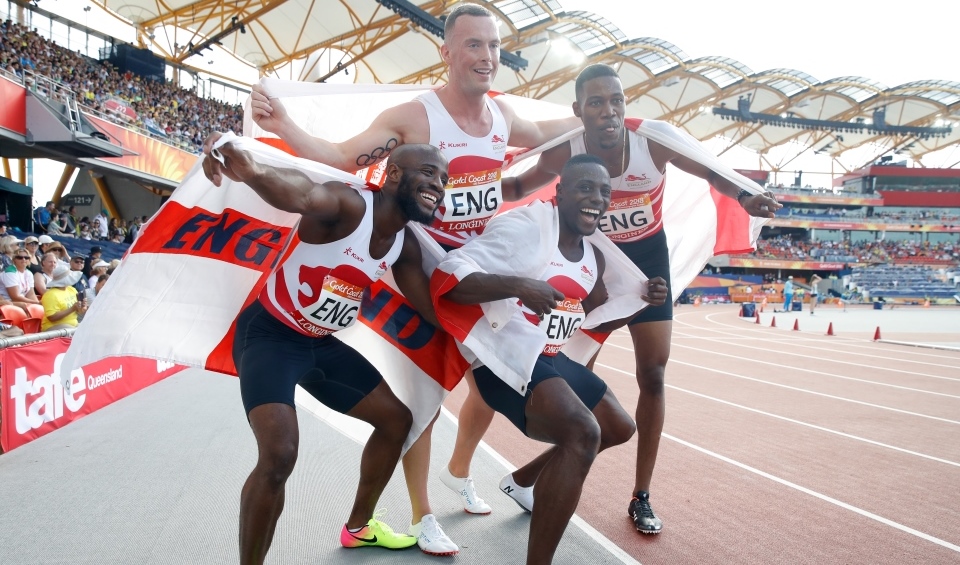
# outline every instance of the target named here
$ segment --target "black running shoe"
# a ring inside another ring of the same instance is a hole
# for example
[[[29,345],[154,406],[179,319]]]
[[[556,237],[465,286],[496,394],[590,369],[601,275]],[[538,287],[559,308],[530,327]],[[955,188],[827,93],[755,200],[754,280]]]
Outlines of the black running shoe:
[[[662,522],[654,513],[650,505],[649,498],[649,493],[645,491],[638,491],[636,495],[631,501],[628,508],[628,515],[633,521],[638,532],[645,534],[659,534],[662,530]]]

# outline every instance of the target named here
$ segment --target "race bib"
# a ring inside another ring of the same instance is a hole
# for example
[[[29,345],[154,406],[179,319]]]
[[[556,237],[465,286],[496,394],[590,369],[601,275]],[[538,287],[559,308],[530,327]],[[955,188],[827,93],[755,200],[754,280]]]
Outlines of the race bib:
[[[361,304],[364,288],[346,282],[328,274],[324,279],[321,292],[317,300],[293,313],[298,325],[309,333],[317,337],[322,337],[347,328],[355,322]]]
[[[582,324],[585,318],[585,314],[580,300],[566,298],[540,323],[540,327],[545,330],[547,337],[547,342],[543,350],[543,355],[555,356]]]
[[[465,173],[451,176],[446,186],[439,227],[445,231],[461,231],[481,228],[498,210],[502,202],[502,194],[500,180],[501,170],[497,168],[488,170]]]
[[[613,241],[623,241],[633,239],[642,234],[653,225],[653,208],[649,194],[642,193],[612,200],[607,212],[600,220],[598,228]]]

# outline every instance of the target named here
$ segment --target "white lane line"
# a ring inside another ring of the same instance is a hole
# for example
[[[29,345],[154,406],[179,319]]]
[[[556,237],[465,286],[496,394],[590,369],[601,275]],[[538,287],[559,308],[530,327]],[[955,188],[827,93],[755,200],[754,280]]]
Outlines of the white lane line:
[[[878,370],[936,379],[956,382],[960,382],[960,378],[949,377],[918,372],[887,367],[867,365],[866,364],[830,358],[825,360],[834,363]],[[800,353],[796,353],[779,349],[778,354],[808,358],[810,354]],[[770,348],[745,345],[738,345],[738,348],[756,350],[768,352]],[[703,341],[723,343],[723,341],[715,337],[700,337]],[[680,330],[673,332],[682,335],[686,335],[690,337],[696,337],[689,334],[683,334]],[[783,365],[779,363],[770,363],[780,366]],[[801,345],[797,347],[810,347]],[[942,393],[931,393],[929,394],[944,394]],[[887,386],[899,386],[897,385],[884,385]],[[884,383],[875,383],[879,385]],[[872,381],[863,381],[866,382],[874,382]],[[756,361],[763,363],[762,361]]]
[[[959,367],[960,361],[954,356],[942,355],[909,351],[903,351],[904,354],[939,359],[947,359],[956,363],[945,365],[920,361],[913,359],[892,358],[884,357],[885,358],[910,363],[923,364],[951,368]],[[828,344],[835,341],[843,341],[845,348],[852,348],[864,349],[875,352],[879,349],[873,345],[863,345],[864,342],[871,344],[876,343],[871,340],[857,339],[841,336],[833,336],[828,340],[824,338],[817,340],[813,340],[824,344]],[[766,326],[754,327],[747,327],[744,323],[738,326],[717,321],[712,316],[724,315],[718,312],[705,316],[706,321],[720,326],[738,330],[750,330],[753,334],[767,329]],[[694,328],[710,331],[719,331],[685,322],[674,320],[678,323]],[[826,349],[825,351],[840,353],[846,353],[849,351],[843,350]],[[854,354],[860,355],[875,356],[869,353],[848,352]],[[881,340],[888,343],[894,343],[887,340]]]
[[[692,349],[701,353],[721,356],[758,364],[774,366],[780,369],[784,369],[830,377],[838,379],[856,382],[938,396],[956,399],[960,399],[960,395],[950,394],[887,383],[852,377],[793,366],[786,366],[782,363],[772,362],[736,355],[729,354],[681,344],[673,344],[674,347],[685,349]],[[947,377],[941,377],[906,372],[912,375],[955,380]],[[746,346],[742,346],[742,348],[759,350],[769,352],[770,350],[765,348]],[[874,369],[881,369],[883,368],[851,363],[847,364]],[[713,341],[713,338],[701,338],[706,341]],[[781,354],[796,355],[781,351],[777,351]],[[832,363],[840,361],[828,360]]]
[[[610,552],[611,555],[626,565],[642,565],[641,563],[614,543],[576,514],[575,513],[570,522],[580,528],[585,534]],[[507,472],[512,472],[518,469],[505,458],[484,441],[480,441],[479,447],[505,468]],[[445,406],[441,406],[441,412],[445,416],[458,427],[458,420]]]
[[[663,437],[714,458],[783,485],[878,522],[956,552],[960,553],[960,547],[944,540],[909,527],[894,521],[815,491],[732,459],[666,433],[662,433]]]
[[[778,387],[832,399],[895,412],[927,419],[960,425],[960,421],[953,420],[904,410],[890,407],[842,397],[768,381],[704,366],[686,362],[671,358],[669,362],[688,366],[733,377]],[[628,349],[614,344],[609,344],[609,346],[622,349]]]
[[[669,384],[665,384],[665,387],[730,406],[806,427],[884,448],[953,466],[960,467],[960,463],[895,446],[839,431],[753,408]],[[618,372],[633,376],[628,371],[602,364],[597,362],[596,365]]]

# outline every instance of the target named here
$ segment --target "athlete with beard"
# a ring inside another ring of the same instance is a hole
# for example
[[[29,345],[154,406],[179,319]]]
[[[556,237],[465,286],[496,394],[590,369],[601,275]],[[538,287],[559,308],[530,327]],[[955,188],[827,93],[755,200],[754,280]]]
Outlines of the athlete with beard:
[[[612,194],[610,212],[600,220],[599,227],[648,277],[661,277],[670,282],[669,250],[663,228],[661,208],[667,163],[708,181],[719,192],[736,200],[751,216],[771,218],[781,206],[771,195],[753,194],[741,189],[707,167],[625,128],[625,96],[617,72],[607,65],[594,64],[584,69],[575,81],[576,100],[573,104],[574,113],[582,120],[585,133],[542,153],[536,166],[518,177],[503,180],[504,198],[520,199],[554,179],[571,155],[590,154],[600,157],[611,175]],[[640,394],[635,416],[638,430],[638,446],[634,493],[627,510],[638,532],[657,535],[662,529],[662,521],[654,514],[649,501],[649,491],[665,415],[664,374],[670,351],[673,299],[669,298],[660,306],[646,308],[628,323],[633,342]],[[525,507],[532,502],[530,492],[536,479],[536,474],[517,472],[504,478],[501,488]]]
[[[258,446],[258,461],[242,489],[240,519],[240,561],[244,564],[263,564],[284,504],[284,487],[297,459],[299,437],[294,398],[296,384],[332,409],[371,424],[374,429],[362,453],[359,482],[353,507],[339,538],[344,547],[380,546],[396,550],[417,544],[417,537],[395,534],[388,526],[373,517],[375,506],[394,470],[413,420],[410,411],[393,393],[380,374],[360,353],[329,335],[355,323],[364,290],[391,268],[401,291],[427,320],[437,324],[429,296],[429,281],[422,269],[420,244],[407,226],[408,221],[429,222],[442,198],[448,170],[447,160],[431,145],[406,145],[393,151],[386,168],[386,181],[380,191],[358,191],[336,182],[317,185],[304,174],[292,169],[280,169],[256,163],[249,154],[228,144],[218,149],[225,162],[217,170],[232,180],[247,184],[271,206],[302,215],[294,242],[256,300],[237,319],[233,354],[240,382],[242,400]],[[209,175],[212,157],[207,156],[202,164]]]
[[[458,248],[479,234],[504,203],[500,180],[507,147],[536,147],[581,125],[575,117],[537,122],[521,119],[502,98],[489,96],[499,67],[500,39],[495,15],[478,4],[459,3],[448,15],[444,23],[444,39],[439,56],[448,66],[449,81],[445,86],[382,112],[365,131],[341,143],[332,143],[309,134],[290,118],[280,99],[270,98],[260,85],[252,86],[251,103],[253,119],[262,129],[277,134],[297,155],[349,172],[374,165],[403,143],[428,143],[441,149],[450,164],[450,177],[442,203],[426,230],[447,250]],[[495,413],[472,391],[460,411],[457,440],[449,465],[443,468],[440,478],[447,487],[458,494],[465,511],[472,514],[490,514],[491,508],[477,495],[470,474],[471,459]],[[427,487],[430,459],[432,423],[402,458],[411,498],[412,516],[410,532],[421,537],[420,547],[426,554],[454,555],[459,549],[441,529],[431,511]],[[213,134],[205,143],[206,152],[220,134]],[[208,177],[216,179],[218,165],[214,162]],[[473,379],[469,370],[465,377],[473,391]]]
[[[540,273],[537,278],[503,275],[507,266],[524,262],[510,255],[515,247],[502,242],[512,241],[511,234],[527,239],[526,235],[542,233],[536,216],[522,216],[522,209],[509,212],[492,221],[488,231],[463,247],[449,253],[439,267],[432,290],[442,323],[453,319],[450,307],[441,311],[442,300],[469,305],[517,298],[524,316],[516,315],[500,327],[497,339],[522,344],[532,323],[546,336],[535,343],[544,345],[528,353],[537,360],[527,382],[514,382],[487,367],[501,348],[482,348],[474,351],[483,365],[473,370],[477,388],[486,403],[509,419],[526,436],[554,445],[524,468],[535,469],[536,481],[526,563],[534,564],[550,563],[565,529],[578,504],[583,483],[598,452],[627,441],[634,433],[635,425],[603,381],[589,369],[567,358],[560,350],[591,311],[608,300],[603,278],[607,261],[599,248],[584,238],[594,233],[611,200],[610,178],[600,159],[591,155],[577,155],[563,167],[552,212],[559,230],[553,253],[540,254],[540,265],[524,265],[518,272]],[[669,292],[663,279],[650,279],[644,299],[652,305],[663,304]],[[600,325],[601,331],[611,331],[627,322],[629,318]],[[470,273],[452,277],[442,273],[463,273],[464,267],[477,265]]]

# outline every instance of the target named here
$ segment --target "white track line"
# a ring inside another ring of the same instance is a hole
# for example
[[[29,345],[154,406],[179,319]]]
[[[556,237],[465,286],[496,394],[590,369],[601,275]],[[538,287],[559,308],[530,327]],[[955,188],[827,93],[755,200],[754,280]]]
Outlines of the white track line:
[[[947,423],[960,425],[960,421],[953,420],[909,411],[828,394],[815,391],[768,381],[704,366],[678,360],[671,358],[669,362],[688,366],[733,377],[778,387],[832,399],[895,412],[918,417]],[[632,351],[632,349],[627,348],[613,344],[607,344],[611,347]]]
[[[843,351],[810,345],[796,345],[808,349],[812,349],[820,353],[839,353],[869,357],[873,359],[887,359],[904,363],[913,363],[951,369],[958,369],[957,365],[944,365],[894,357],[885,357],[871,353],[861,353],[853,351]],[[951,381],[960,381],[958,378],[948,377],[898,369],[892,369],[888,367],[878,367],[850,361],[843,361],[836,359],[830,359],[830,363],[839,363],[843,365],[854,365],[871,369],[916,375]],[[730,335],[729,332],[696,326],[685,322],[677,322],[687,327]],[[786,351],[781,351],[789,355],[796,355],[810,359],[822,359],[814,355],[807,355]],[[706,317],[711,323],[726,327],[726,324],[710,319],[711,315]],[[710,341],[718,339],[714,337],[701,337],[700,339]],[[817,342],[825,345],[830,342],[823,340]],[[751,349],[765,349],[761,347],[754,347]],[[770,341],[766,338],[759,341]],[[698,337],[688,335],[690,337]]]
[[[960,399],[960,396],[899,385],[840,375],[793,366],[787,367],[782,363],[762,360],[694,347],[687,345],[676,344],[677,348],[698,349],[703,352],[761,364],[769,365],[837,378],[917,392]],[[913,376],[930,378],[955,382],[960,382],[960,378],[954,378],[889,368],[880,367],[858,363],[842,361],[825,357],[824,361],[864,368],[900,373]],[[766,352],[770,352],[770,348],[738,345],[737,349],[748,349]],[[783,354],[805,358],[809,358],[809,355],[784,351],[777,351],[776,354]],[[725,343],[717,338],[700,337],[703,341],[719,343]]]
[[[845,343],[844,347],[852,347],[860,349],[876,350],[876,346],[868,345],[877,343],[870,339],[861,339],[842,336],[831,336],[829,341],[823,340],[824,344],[833,341],[841,341]],[[723,315],[721,312],[704,315],[704,319],[714,324],[740,330],[747,330],[753,333],[760,333],[769,327],[761,325],[758,329],[755,324],[744,322],[737,326],[716,321],[712,317],[716,315]],[[904,354],[925,357],[940,359],[957,360],[956,356],[942,355],[912,351],[903,351]],[[674,321],[693,327],[710,331],[715,331],[712,330],[681,321],[675,317]],[[909,359],[900,359],[904,361],[921,363],[922,362]],[[948,365],[949,368],[954,365]],[[843,351],[832,350],[839,352]]]
[[[960,395],[955,395],[920,389],[887,383],[879,382],[840,375],[798,367],[786,367],[781,363],[770,362],[714,351],[704,350],[700,348],[675,343],[671,345],[676,348],[686,349],[690,349],[707,354],[733,358],[741,361],[774,366],[778,368],[804,372],[845,380],[915,392],[956,399],[960,399]],[[610,342],[609,347],[617,348],[629,351],[633,351],[633,349],[618,345]],[[710,342],[712,338],[700,338]],[[751,348],[766,351],[770,351],[762,348]],[[671,356],[670,362],[675,361]]]
[[[730,406],[806,427],[884,448],[953,466],[960,467],[960,463],[913,451],[839,431],[753,408],[669,384],[665,384],[665,387]],[[596,365],[601,367],[632,376],[632,374],[627,371],[597,362]]]
[[[666,433],[661,433],[663,437],[714,458],[783,485],[878,522],[956,552],[960,553],[960,546],[959,546],[891,520],[820,493],[755,468],[686,441]]]

